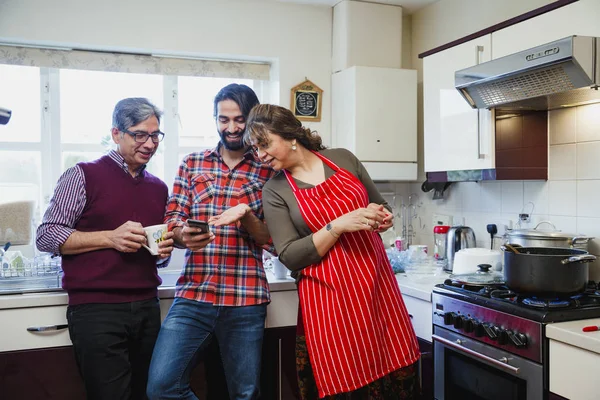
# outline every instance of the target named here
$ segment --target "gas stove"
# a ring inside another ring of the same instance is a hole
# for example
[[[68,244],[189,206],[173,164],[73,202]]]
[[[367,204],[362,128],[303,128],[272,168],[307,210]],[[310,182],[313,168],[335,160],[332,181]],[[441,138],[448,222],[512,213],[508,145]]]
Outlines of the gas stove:
[[[545,329],[547,323],[596,318],[600,318],[600,287],[594,282],[589,282],[585,292],[573,296],[563,297],[540,297],[520,295],[503,286],[489,286],[463,285],[447,279],[443,284],[436,285],[433,290],[433,324],[539,363],[543,360]]]
[[[589,282],[584,292],[573,296],[557,297],[527,296],[513,292],[508,287],[499,285],[486,286],[465,285],[447,279],[443,284],[436,285],[432,292],[435,378],[434,390],[436,399],[441,400],[460,398],[499,399],[545,399],[549,390],[549,345],[545,335],[546,325],[550,323],[595,318],[600,318],[600,286],[594,282]]]

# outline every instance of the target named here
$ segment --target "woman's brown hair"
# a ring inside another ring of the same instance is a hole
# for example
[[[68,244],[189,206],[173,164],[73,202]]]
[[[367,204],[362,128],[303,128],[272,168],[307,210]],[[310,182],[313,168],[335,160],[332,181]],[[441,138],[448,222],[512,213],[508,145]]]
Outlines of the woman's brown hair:
[[[260,146],[268,146],[268,132],[275,134],[281,137],[285,140],[291,141],[295,139],[307,149],[315,151],[325,149],[322,143],[322,139],[316,132],[302,126],[302,124],[293,114],[290,110],[276,105],[266,104],[259,104],[252,108],[246,123],[246,132],[243,138],[247,144],[256,144]]]

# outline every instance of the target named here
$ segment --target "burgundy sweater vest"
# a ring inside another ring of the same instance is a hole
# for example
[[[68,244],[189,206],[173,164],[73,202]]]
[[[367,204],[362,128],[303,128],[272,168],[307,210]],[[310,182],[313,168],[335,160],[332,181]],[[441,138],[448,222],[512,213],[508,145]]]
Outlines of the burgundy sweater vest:
[[[114,230],[128,221],[140,222],[143,227],[163,223],[168,191],[166,184],[156,177],[145,171],[136,178],[127,173],[113,160],[106,155],[92,162],[79,164],[84,173],[87,199],[83,214],[75,226],[76,231],[86,232]],[[137,252],[131,253],[120,252],[114,249],[103,249],[75,255],[62,255],[62,267],[64,272],[63,288],[69,293],[69,305],[89,303],[121,303],[148,299],[157,296],[157,288],[161,283],[157,270],[155,257],[142,247]]]

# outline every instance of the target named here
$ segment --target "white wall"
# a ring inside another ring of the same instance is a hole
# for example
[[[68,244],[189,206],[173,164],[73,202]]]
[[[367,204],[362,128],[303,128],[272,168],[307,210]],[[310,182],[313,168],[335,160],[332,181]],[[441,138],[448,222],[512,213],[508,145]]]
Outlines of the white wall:
[[[321,122],[308,124],[323,135],[325,143],[330,143],[330,105],[332,8],[325,6],[301,5],[271,1],[223,0],[174,0],[170,1],[148,0],[110,0],[98,1],[76,0],[0,0],[0,42],[62,45],[87,48],[191,55],[227,58],[266,60],[276,62],[273,77],[278,93],[279,104],[289,108],[291,88],[301,82],[307,77],[324,90]]]
[[[418,54],[552,2],[554,0],[508,0],[500,2],[492,0],[442,0],[415,13],[412,17],[412,68],[419,70],[419,118],[418,133],[419,137],[420,183],[396,184],[397,203],[402,198],[406,204],[410,193],[417,193],[416,208],[418,217],[412,221],[418,234],[412,243],[433,244],[433,214],[453,215],[455,224],[463,223],[474,228],[479,246],[490,246],[490,240],[485,224],[497,223],[500,235],[504,232],[503,225],[516,225],[520,211],[531,213],[531,201],[535,205],[531,222],[522,224],[522,228],[533,228],[539,221],[550,220],[560,230],[570,233],[580,233],[600,237],[600,209],[597,205],[600,192],[600,105],[587,106],[549,112],[549,181],[473,182],[456,183],[449,188],[445,200],[432,200],[432,192],[424,193],[419,189],[424,177],[422,159],[423,120],[422,97],[422,60],[418,59]],[[590,246],[591,252],[600,256],[600,239],[595,239]],[[592,279],[600,279],[600,263],[596,262],[592,269]],[[495,242],[496,247],[501,243],[499,238]]]

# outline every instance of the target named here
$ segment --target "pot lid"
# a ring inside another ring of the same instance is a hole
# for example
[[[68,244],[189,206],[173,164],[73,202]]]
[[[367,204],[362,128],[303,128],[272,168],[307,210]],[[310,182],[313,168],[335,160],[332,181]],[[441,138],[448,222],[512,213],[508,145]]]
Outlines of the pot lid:
[[[566,233],[556,229],[554,225],[546,221],[539,222],[534,229],[523,229],[507,230],[507,236],[510,237],[541,239],[554,240],[561,240],[577,238],[584,239],[592,239],[594,238],[584,235],[578,234]],[[537,229],[542,224],[549,224],[554,229]]]
[[[478,264],[479,271],[474,273],[462,274],[453,274],[449,277],[451,280],[461,284],[472,285],[501,285],[506,283],[502,274],[496,271],[491,271],[492,266],[488,264]]]

